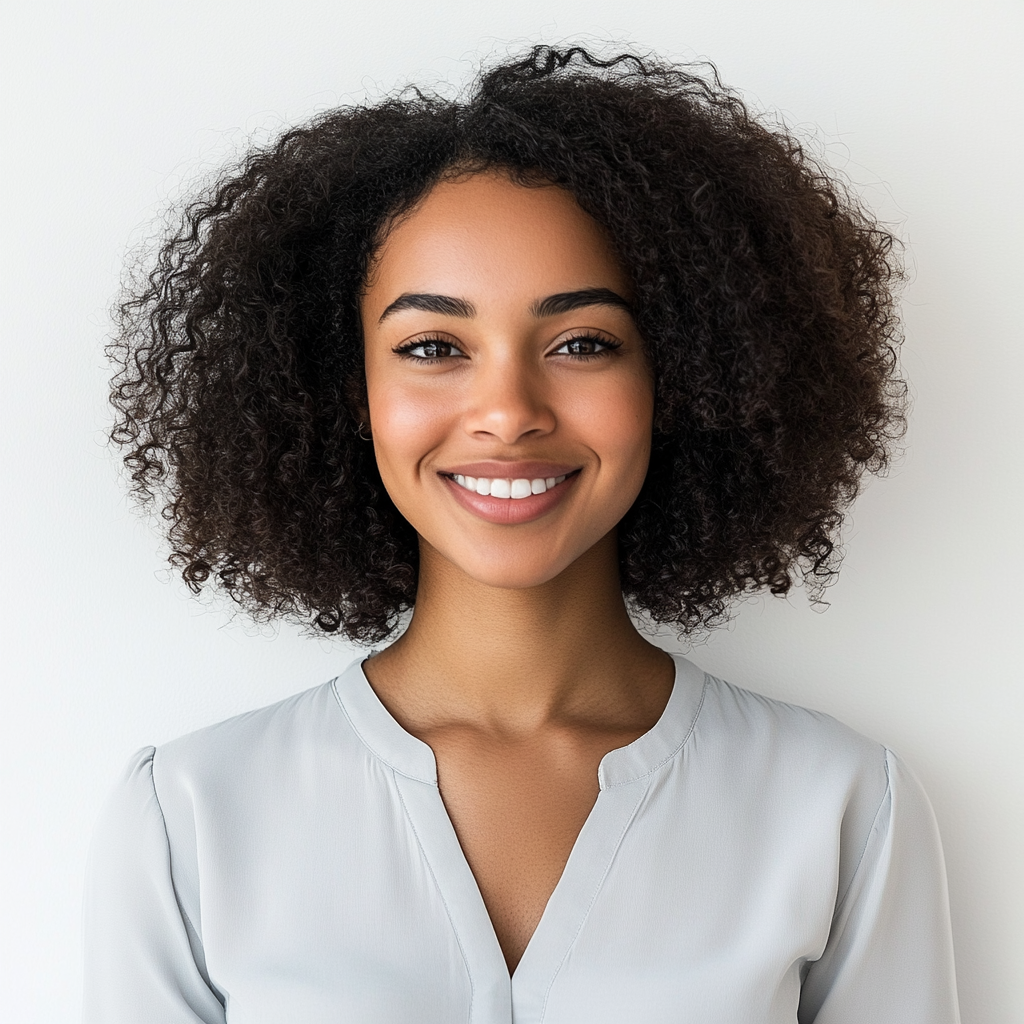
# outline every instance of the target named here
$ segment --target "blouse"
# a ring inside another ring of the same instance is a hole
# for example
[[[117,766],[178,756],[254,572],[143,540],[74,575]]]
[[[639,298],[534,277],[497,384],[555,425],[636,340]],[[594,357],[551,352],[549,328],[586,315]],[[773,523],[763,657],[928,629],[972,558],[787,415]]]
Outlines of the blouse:
[[[921,786],[897,755],[827,716],[729,685],[677,656],[674,686],[663,714],[650,731],[601,759],[598,796],[521,960],[511,978],[480,894],[441,799],[432,749],[402,728],[375,695],[358,660],[327,684],[135,754],[105,807],[90,852],[86,898],[85,1024],[798,1024],[955,1024],[959,1021],[944,867],[935,819]]]

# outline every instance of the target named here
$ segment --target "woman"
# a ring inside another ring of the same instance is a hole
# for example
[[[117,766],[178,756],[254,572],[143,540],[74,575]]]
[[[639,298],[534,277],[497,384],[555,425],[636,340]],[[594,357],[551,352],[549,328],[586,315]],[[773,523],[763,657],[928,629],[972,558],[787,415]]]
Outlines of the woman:
[[[895,374],[892,240],[783,134],[762,128],[718,82],[628,55],[611,60],[540,47],[487,73],[465,103],[415,96],[330,112],[248,159],[189,211],[148,278],[122,305],[116,432],[142,497],[166,484],[173,558],[196,590],[211,576],[255,615],[308,614],[319,628],[378,643],[413,609],[402,636],[326,685],[136,755],[109,804],[93,847],[87,903],[87,1021],[626,1022],[936,1024],[958,1020],[941,851],[927,798],[897,756],[825,716],[735,689],[645,641],[628,611],[689,631],[721,619],[730,597],[762,588],[784,595],[799,572],[819,588],[836,570],[834,537],[863,472],[882,470],[901,427],[903,389]]]

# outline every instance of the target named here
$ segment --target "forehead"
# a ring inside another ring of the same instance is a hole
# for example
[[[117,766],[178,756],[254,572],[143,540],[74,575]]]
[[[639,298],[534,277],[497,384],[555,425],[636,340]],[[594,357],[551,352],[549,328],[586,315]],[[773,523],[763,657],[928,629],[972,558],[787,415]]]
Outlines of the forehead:
[[[554,185],[528,186],[517,184],[499,172],[485,172],[435,185],[419,204],[393,227],[377,255],[364,298],[367,313],[372,316],[403,292],[430,292],[479,300],[498,292],[530,301],[550,294],[582,288],[606,287],[621,293],[630,287],[606,231],[579,206],[572,194]]]

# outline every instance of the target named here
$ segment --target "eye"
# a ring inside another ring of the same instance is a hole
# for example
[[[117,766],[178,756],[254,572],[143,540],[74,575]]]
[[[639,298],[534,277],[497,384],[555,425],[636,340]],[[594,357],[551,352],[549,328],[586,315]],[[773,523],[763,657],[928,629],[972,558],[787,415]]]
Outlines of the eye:
[[[607,355],[620,347],[622,343],[590,334],[582,334],[570,338],[563,342],[552,354],[564,354],[579,359],[593,358]]]
[[[465,354],[453,343],[439,338],[426,338],[408,342],[393,349],[396,354],[419,362],[438,362],[450,357],[461,357]]]

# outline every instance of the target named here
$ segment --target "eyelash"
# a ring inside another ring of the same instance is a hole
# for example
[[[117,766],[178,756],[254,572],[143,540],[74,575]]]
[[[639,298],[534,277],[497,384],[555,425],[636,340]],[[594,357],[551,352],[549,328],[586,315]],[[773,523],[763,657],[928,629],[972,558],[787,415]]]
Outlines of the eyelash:
[[[592,353],[577,354],[565,353],[577,361],[587,361],[608,356],[621,347],[621,342],[609,340],[592,333],[583,332],[579,334],[575,334],[564,340],[558,349],[575,342],[591,342],[603,347]]]
[[[602,347],[593,353],[565,353],[569,358],[579,361],[588,361],[608,356],[621,346],[621,342],[612,341],[589,333],[583,333],[566,338],[558,348],[559,349],[574,342],[591,342]],[[414,356],[410,353],[416,349],[427,346],[444,346],[459,351],[453,343],[440,338],[427,337],[406,343],[393,349],[396,354],[412,361],[428,364],[437,364],[452,356]]]
[[[406,343],[393,349],[396,354],[413,361],[430,364],[440,362],[449,357],[442,357],[438,356],[432,357],[414,356],[410,353],[415,349],[431,345],[438,346],[446,346],[452,349],[458,349],[453,343],[440,338],[428,337]]]

